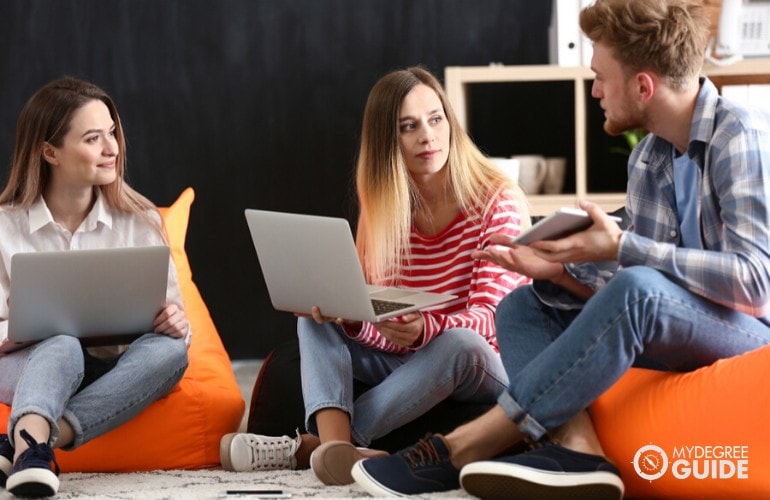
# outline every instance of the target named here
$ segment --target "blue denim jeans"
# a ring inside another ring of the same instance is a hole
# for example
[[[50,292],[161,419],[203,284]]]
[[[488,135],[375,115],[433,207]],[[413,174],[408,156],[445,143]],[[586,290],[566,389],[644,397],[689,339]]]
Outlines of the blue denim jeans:
[[[53,337],[22,350],[0,357],[0,401],[13,407],[8,425],[9,439],[13,439],[13,430],[19,418],[26,414],[35,413],[47,419],[51,427],[50,445],[54,443],[59,434],[58,420],[64,418],[74,430],[75,439],[67,449],[73,449],[127,422],[156,400],[170,391],[182,377],[187,365],[187,349],[184,341],[159,334],[149,333],[134,341],[117,360],[114,367],[85,387],[81,387],[87,363],[80,342],[74,337],[61,335]]]
[[[367,348],[353,341],[334,323],[317,324],[312,319],[300,318],[298,324],[302,387],[305,406],[307,431],[317,435],[315,412],[327,408],[337,408],[349,413],[351,420],[351,435],[356,444],[364,446],[417,418],[448,397],[460,401],[493,403],[507,385],[508,380],[498,355],[481,336],[471,330],[458,328],[445,331],[422,349],[406,354],[391,354]],[[354,400],[353,387],[354,378],[373,387]]]
[[[722,306],[691,293],[651,268],[637,266],[621,270],[578,311],[556,310],[542,303],[529,286],[516,289],[499,304],[496,317],[497,334],[502,360],[512,383],[497,401],[522,432],[534,440],[540,439],[546,431],[559,426],[587,407],[633,365],[672,371],[689,371],[770,343],[770,328],[758,319]]]

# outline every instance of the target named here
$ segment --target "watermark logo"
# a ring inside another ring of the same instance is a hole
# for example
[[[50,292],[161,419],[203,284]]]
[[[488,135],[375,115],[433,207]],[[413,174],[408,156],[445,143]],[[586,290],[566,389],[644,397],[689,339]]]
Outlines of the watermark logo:
[[[632,463],[636,472],[641,478],[651,481],[659,479],[669,472],[675,479],[713,479],[717,480],[734,479],[749,479],[749,447],[744,445],[688,446],[675,446],[668,452],[659,446],[651,443],[640,448],[635,454]]]
[[[633,465],[635,470],[638,475],[643,478],[650,481],[658,479],[667,471],[669,463],[668,457],[665,451],[658,446],[652,444],[641,447],[634,456]]]

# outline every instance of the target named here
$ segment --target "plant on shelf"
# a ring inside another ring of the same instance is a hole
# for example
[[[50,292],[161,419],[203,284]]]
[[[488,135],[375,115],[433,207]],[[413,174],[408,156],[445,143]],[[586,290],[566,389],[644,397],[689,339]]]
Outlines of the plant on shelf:
[[[641,128],[637,128],[623,132],[622,136],[626,139],[627,148],[621,147],[614,147],[610,149],[611,152],[625,155],[626,156],[630,155],[631,152],[641,140],[647,133],[647,131]]]

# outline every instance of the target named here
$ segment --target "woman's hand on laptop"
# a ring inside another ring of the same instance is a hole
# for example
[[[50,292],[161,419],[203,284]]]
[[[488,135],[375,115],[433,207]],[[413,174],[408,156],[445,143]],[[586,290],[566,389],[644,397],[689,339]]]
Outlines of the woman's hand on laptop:
[[[377,323],[374,325],[380,333],[390,341],[399,346],[404,347],[412,347],[420,342],[424,333],[425,324],[424,319],[419,312],[414,312],[405,314],[393,319]]]
[[[353,321],[338,317],[323,316],[318,306],[314,306],[310,315],[302,313],[293,313],[298,317],[312,318],[316,323],[321,324],[331,322],[333,322],[343,327],[347,327],[353,329],[360,329],[361,325],[361,321]]]
[[[305,313],[293,313],[297,317],[311,318],[314,319],[316,323],[321,324],[329,322],[333,322],[342,325],[346,321],[342,318],[336,317],[331,317],[322,315],[318,306],[313,306],[311,314],[309,315]]]
[[[183,310],[176,304],[172,303],[168,303],[160,313],[156,317],[154,321],[155,332],[177,338],[185,338],[189,332],[189,323]]]

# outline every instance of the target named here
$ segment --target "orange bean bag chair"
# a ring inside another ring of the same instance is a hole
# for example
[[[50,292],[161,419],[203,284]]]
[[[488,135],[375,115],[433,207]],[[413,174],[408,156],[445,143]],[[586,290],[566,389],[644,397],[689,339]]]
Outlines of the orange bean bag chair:
[[[597,432],[605,452],[620,469],[626,489],[625,496],[632,498],[717,498],[721,499],[770,498],[770,387],[766,386],[770,377],[770,345],[741,355],[721,360],[692,372],[675,373],[633,368],[627,373],[591,406],[591,412]]]
[[[228,357],[205,303],[192,279],[192,274],[184,246],[191,205],[194,199],[194,191],[188,187],[170,207],[161,209],[177,271],[185,309],[193,330],[193,339],[188,353],[189,365],[181,381],[169,394],[153,403],[129,422],[70,452],[56,450],[57,460],[63,472],[125,472],[164,469],[199,469],[219,466],[219,441],[223,434],[237,431],[244,413],[245,405]],[[0,403],[0,422],[5,430],[11,408]]]

